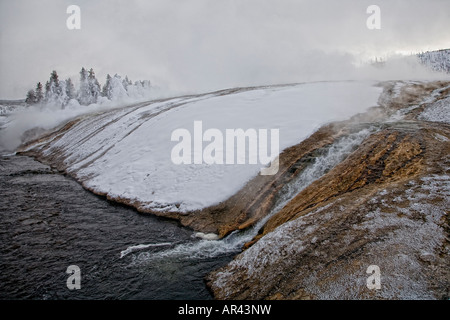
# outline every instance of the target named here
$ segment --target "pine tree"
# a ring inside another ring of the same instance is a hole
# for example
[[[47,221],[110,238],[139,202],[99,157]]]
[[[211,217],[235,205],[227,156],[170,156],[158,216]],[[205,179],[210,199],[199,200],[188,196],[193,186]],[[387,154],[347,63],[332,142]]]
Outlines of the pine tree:
[[[102,88],[92,67],[88,71],[83,67],[80,72],[80,87],[77,92],[71,79],[60,80],[56,70],[52,71],[49,79],[43,87],[42,82],[38,82],[35,89],[27,92],[26,100],[27,104],[44,103],[53,106],[59,106],[64,108],[72,99],[77,99],[80,105],[88,105],[101,102],[99,99],[103,96],[112,101],[119,101],[131,98],[136,99],[140,99],[148,96],[151,86],[149,81],[136,81],[134,84],[127,76],[123,79],[117,73],[112,77],[108,74],[106,78],[106,83]]]
[[[142,81],[136,81],[133,85],[129,85],[127,88],[127,93],[130,98],[137,99],[142,99],[147,98],[150,96],[151,90],[151,86],[150,81],[146,80]]]
[[[56,86],[59,86],[59,77],[56,71],[57,70],[53,70],[50,76],[50,83],[52,83]]]
[[[91,68],[89,72],[88,79],[89,88],[90,98],[89,104],[96,103],[98,100],[99,96],[101,96],[101,88],[99,83],[95,76],[95,71]]]
[[[85,81],[87,79],[88,75],[88,74],[85,68],[83,66],[80,72],[81,81]]]
[[[62,107],[66,104],[68,100],[66,95],[65,86],[65,81],[59,81],[59,77],[55,69],[50,75],[50,79],[46,82],[45,89],[45,95],[43,101],[48,104]]]
[[[112,100],[112,94],[111,79],[112,79],[110,75],[108,74],[107,73],[105,85],[103,87],[102,92],[102,96],[106,97],[107,99]]]
[[[36,86],[35,93],[35,95],[36,103],[40,103],[43,102],[44,98],[43,87],[41,82],[38,82]]]
[[[126,90],[128,90],[128,86],[131,85],[132,85],[132,81],[129,80],[127,75],[126,77],[125,75],[125,77],[122,82],[123,88]]]
[[[68,100],[75,99],[76,97],[76,91],[71,79],[69,78],[65,80],[66,85],[65,87],[66,95]]]
[[[35,91],[33,90],[29,90],[27,93],[26,99],[25,102],[29,105],[35,104],[36,102],[36,98]]]
[[[123,85],[123,83],[124,83],[119,74],[115,74],[110,80],[111,92],[111,100],[119,100],[119,101],[128,97],[128,94],[126,90]]]
[[[82,105],[88,105],[90,101],[90,93],[88,79],[88,73],[84,67],[83,67],[80,72],[80,87],[78,95],[78,102]]]
[[[52,71],[50,78],[50,84],[51,90],[55,99],[57,97],[61,94],[61,86],[60,84],[58,75],[56,71],[54,71],[56,70]]]
[[[45,91],[44,100],[46,103],[49,99],[49,98],[51,95],[50,83],[48,80],[45,85]]]
[[[68,103],[70,99],[68,98],[67,93],[66,81],[60,81],[59,86],[59,91],[57,95],[56,94],[55,104],[56,104],[64,108]]]

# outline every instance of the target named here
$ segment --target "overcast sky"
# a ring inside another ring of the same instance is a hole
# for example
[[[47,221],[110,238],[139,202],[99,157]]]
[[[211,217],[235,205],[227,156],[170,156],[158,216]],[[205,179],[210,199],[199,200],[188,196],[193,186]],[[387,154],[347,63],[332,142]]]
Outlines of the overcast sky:
[[[24,98],[26,92],[39,81],[46,82],[52,70],[57,70],[62,79],[70,77],[76,81],[81,67],[94,68],[102,85],[107,73],[126,75],[132,80],[149,79],[155,84],[177,91],[202,91],[237,86],[333,79],[337,77],[353,77],[348,72],[355,64],[377,56],[384,57],[394,53],[409,53],[450,47],[450,0],[348,0],[344,1],[328,0],[177,0],[0,0],[0,98],[9,99]],[[81,8],[81,30],[70,30],[66,27],[67,7],[73,3]],[[381,10],[381,30],[369,30],[366,25],[367,6],[377,4]]]

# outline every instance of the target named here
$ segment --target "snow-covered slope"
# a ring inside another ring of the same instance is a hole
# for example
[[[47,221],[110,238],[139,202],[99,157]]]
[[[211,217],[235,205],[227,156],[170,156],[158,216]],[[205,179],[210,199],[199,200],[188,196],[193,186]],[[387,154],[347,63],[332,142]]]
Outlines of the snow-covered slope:
[[[177,143],[170,140],[173,130],[184,128],[193,134],[194,121],[202,121],[204,131],[214,127],[225,134],[225,129],[279,129],[280,141],[280,151],[303,140],[322,124],[336,120],[343,120],[376,105],[382,89],[371,82],[322,82],[287,86],[267,87],[223,91],[209,94],[176,98],[156,102],[146,103],[96,114],[86,115],[79,121],[41,145],[43,154],[64,162],[64,167],[88,188],[98,193],[105,194],[111,198],[124,199],[131,203],[138,202],[140,206],[153,211],[185,212],[205,208],[225,200],[234,194],[261,171],[262,165],[236,164],[184,164],[176,165],[171,160],[171,150]]]

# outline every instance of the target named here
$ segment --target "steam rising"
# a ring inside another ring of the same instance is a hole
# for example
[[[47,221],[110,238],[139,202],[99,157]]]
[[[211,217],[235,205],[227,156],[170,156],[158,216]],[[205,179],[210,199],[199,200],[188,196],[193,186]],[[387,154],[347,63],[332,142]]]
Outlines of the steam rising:
[[[232,87],[294,83],[311,81],[360,80],[429,80],[444,77],[423,68],[414,56],[395,56],[397,52],[410,53],[450,47],[450,18],[450,2],[438,0],[380,0],[376,3],[381,9],[381,30],[369,30],[366,25],[368,1],[287,0],[283,1],[269,0],[223,1],[201,0],[178,1],[172,0],[120,0],[76,1],[81,9],[81,30],[68,30],[66,26],[67,8],[73,1],[47,0],[39,1],[0,1],[0,99],[22,99],[28,90],[35,87],[37,82],[47,78],[52,70],[57,70],[63,79],[70,77],[77,84],[80,66],[94,67],[99,81],[104,84],[106,72],[113,70],[132,79],[149,79],[161,89],[160,95],[171,96],[187,93],[198,93]],[[16,147],[24,132],[37,126],[47,129],[60,123],[76,113],[45,108],[28,110],[14,115],[14,125],[0,131],[0,144],[9,149]],[[377,57],[387,61],[383,69],[375,67],[368,62]]]
[[[370,70],[359,70],[354,67],[377,57],[385,59],[398,52],[411,53],[450,47],[450,21],[448,17],[450,2],[441,0],[380,0],[376,3],[381,9],[381,30],[369,30],[365,24],[369,16],[365,11],[372,1],[292,0],[231,0],[227,1],[197,0],[180,1],[172,0],[120,0],[76,1],[81,9],[81,30],[68,30],[66,26],[66,9],[73,1],[50,0],[38,1],[0,1],[0,46],[2,50],[0,57],[0,97],[4,99],[20,99],[39,81],[45,80],[53,69],[59,74],[77,80],[80,66],[93,67],[102,84],[108,71],[112,70],[131,79],[148,79],[173,93],[188,92],[195,93],[231,87],[320,80],[353,79],[357,77],[370,77]],[[389,68],[389,78],[411,78],[411,69],[406,67]]]

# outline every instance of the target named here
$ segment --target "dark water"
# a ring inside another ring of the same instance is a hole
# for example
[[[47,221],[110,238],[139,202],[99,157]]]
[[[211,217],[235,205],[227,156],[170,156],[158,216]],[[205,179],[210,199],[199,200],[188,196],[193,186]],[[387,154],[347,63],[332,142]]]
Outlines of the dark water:
[[[18,156],[0,156],[0,299],[212,299],[202,280],[208,272],[229,262],[236,252],[227,252],[215,255],[201,254],[200,240],[193,237],[193,232],[180,226],[174,222],[140,214],[132,209],[114,204],[85,190],[75,181],[28,157]],[[69,276],[66,272],[69,265],[77,265],[81,271],[81,290],[68,290],[66,283]],[[127,254],[121,258],[121,253],[129,247],[144,244],[148,246]]]

